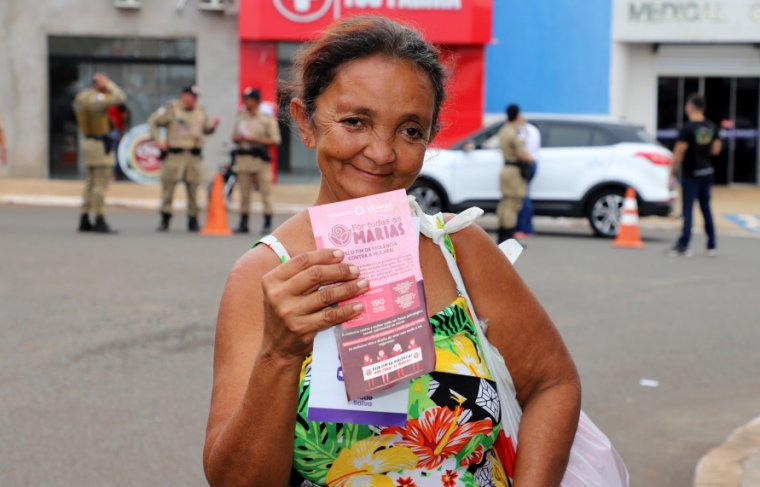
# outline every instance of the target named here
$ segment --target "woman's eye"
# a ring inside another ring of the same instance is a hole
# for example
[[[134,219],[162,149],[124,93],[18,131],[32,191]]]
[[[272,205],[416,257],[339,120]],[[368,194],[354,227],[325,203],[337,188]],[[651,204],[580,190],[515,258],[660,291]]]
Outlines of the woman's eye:
[[[424,137],[424,135],[421,130],[418,129],[413,127],[408,127],[403,130],[404,134],[408,137],[415,139],[419,139]]]
[[[358,128],[362,126],[363,125],[362,120],[358,118],[351,117],[343,120],[343,124],[344,124],[352,128]]]

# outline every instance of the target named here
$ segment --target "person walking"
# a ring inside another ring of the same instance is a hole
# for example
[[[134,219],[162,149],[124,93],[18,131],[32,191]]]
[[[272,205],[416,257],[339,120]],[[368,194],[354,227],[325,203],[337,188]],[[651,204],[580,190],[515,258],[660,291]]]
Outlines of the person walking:
[[[722,143],[717,125],[705,118],[706,101],[703,96],[696,94],[689,97],[685,106],[685,112],[689,121],[681,128],[674,150],[672,172],[675,177],[681,167],[683,228],[680,237],[670,252],[671,255],[688,256],[692,254],[689,248],[692,226],[694,201],[698,200],[704,221],[707,238],[707,256],[717,256],[717,245],[716,234],[710,206],[711,191],[714,175],[714,170],[711,158],[720,154],[722,149]]]
[[[163,160],[161,170],[162,195],[160,213],[161,218],[158,231],[167,231],[171,220],[174,189],[177,183],[184,182],[187,190],[188,208],[188,231],[195,232],[199,231],[197,194],[202,178],[202,148],[206,135],[212,134],[219,123],[219,117],[209,118],[207,113],[197,102],[199,91],[193,84],[182,89],[179,98],[160,108],[150,116],[148,121],[151,139],[155,141],[162,153]],[[162,141],[159,135],[159,127],[166,127],[166,139]]]
[[[77,94],[73,103],[73,109],[81,136],[81,150],[85,167],[85,185],[79,227],[79,232],[118,233],[107,224],[104,217],[105,205],[105,193],[112,178],[115,161],[115,155],[110,134],[110,120],[108,116],[108,110],[111,106],[125,103],[126,97],[122,89],[103,72],[93,74],[91,86]],[[90,215],[91,211],[95,216],[95,223],[91,224]]]
[[[541,146],[541,134],[537,127],[527,122],[524,122],[520,135],[524,141],[525,149],[532,159],[527,175],[526,181],[527,185],[525,198],[523,200],[523,204],[518,214],[517,227],[515,234],[515,238],[524,238],[535,233],[532,221],[533,213],[533,207],[530,195],[530,184],[537,171],[538,160]]]
[[[235,154],[235,165],[237,173],[237,185],[240,196],[240,221],[235,233],[249,233],[248,225],[250,208],[252,179],[256,177],[264,208],[264,221],[262,233],[267,235],[271,230],[271,226],[273,210],[271,200],[271,159],[268,147],[280,145],[281,139],[277,119],[260,109],[260,90],[248,87],[243,91],[244,108],[238,113],[232,139],[236,145]]]
[[[522,206],[527,190],[527,182],[523,175],[533,160],[525,147],[525,142],[520,135],[525,123],[520,114],[519,105],[511,104],[506,108],[507,122],[499,131],[498,135],[505,164],[500,173],[500,189],[502,197],[497,210],[499,225],[497,241],[501,242],[513,237],[517,224],[517,216]]]

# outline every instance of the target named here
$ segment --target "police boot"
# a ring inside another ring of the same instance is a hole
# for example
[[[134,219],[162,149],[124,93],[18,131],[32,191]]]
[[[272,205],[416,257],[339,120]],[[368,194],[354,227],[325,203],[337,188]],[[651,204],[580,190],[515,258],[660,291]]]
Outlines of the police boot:
[[[87,232],[92,231],[93,227],[89,219],[89,217],[87,213],[83,213],[80,218],[80,221],[78,231],[81,232]]]
[[[200,228],[199,227],[198,219],[194,216],[190,216],[189,218],[188,216],[188,231],[191,232],[198,232]]]
[[[266,215],[265,213],[264,218],[264,224],[262,230],[262,234],[266,235],[270,233],[271,232],[272,216],[273,215]]]
[[[247,214],[241,214],[240,216],[240,220],[239,225],[235,232],[240,234],[245,233],[249,233],[248,221],[249,217]]]
[[[94,226],[92,227],[92,231],[97,233],[110,234],[115,234],[119,232],[111,227],[105,221],[103,216],[97,216]]]
[[[164,232],[168,230],[171,217],[170,213],[161,212],[161,220],[159,226],[157,227],[157,231],[162,232]]]

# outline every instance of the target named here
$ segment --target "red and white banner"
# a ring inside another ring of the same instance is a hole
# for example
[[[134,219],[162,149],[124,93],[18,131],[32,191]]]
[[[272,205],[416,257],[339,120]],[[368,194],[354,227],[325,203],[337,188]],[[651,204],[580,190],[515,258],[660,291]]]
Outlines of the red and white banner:
[[[439,44],[458,45],[487,44],[491,39],[492,0],[241,0],[238,14],[239,24],[239,33],[241,40],[273,41],[303,41],[313,39],[336,19],[364,15],[382,15],[402,21],[420,30],[429,41]]]

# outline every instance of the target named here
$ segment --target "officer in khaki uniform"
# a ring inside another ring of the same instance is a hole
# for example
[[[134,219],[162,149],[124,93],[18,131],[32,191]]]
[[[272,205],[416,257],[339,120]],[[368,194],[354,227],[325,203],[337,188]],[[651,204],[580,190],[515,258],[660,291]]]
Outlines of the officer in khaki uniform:
[[[106,190],[112,178],[115,159],[110,133],[110,121],[107,113],[109,106],[122,104],[127,100],[124,92],[104,73],[96,73],[92,79],[92,86],[78,93],[73,103],[73,108],[82,137],[81,146],[86,172],[86,179],[79,228],[79,232],[116,233],[104,220],[104,202]],[[90,222],[89,215],[92,211],[96,217],[94,225]]]
[[[179,97],[166,106],[162,107],[150,116],[148,121],[151,137],[162,151],[163,158],[161,179],[162,185],[161,219],[158,230],[167,232],[172,214],[173,193],[177,183],[184,182],[187,190],[188,206],[188,231],[194,232],[199,230],[198,215],[197,192],[202,180],[202,160],[201,153],[205,136],[214,132],[219,122],[219,118],[209,119],[205,111],[197,102],[199,92],[194,85],[183,88]],[[162,142],[159,136],[159,127],[167,127],[166,140]]]
[[[520,135],[520,131],[524,123],[517,105],[511,105],[507,107],[507,122],[499,131],[498,136],[505,164],[500,173],[500,189],[502,197],[497,209],[497,215],[499,220],[498,243],[513,237],[517,224],[517,218],[527,191],[527,181],[523,176],[522,170],[527,165],[532,164],[532,158],[526,150],[523,139]]]
[[[237,184],[241,200],[240,213],[240,221],[235,233],[249,233],[248,220],[250,209],[252,176],[256,178],[264,207],[264,222],[262,233],[266,234],[271,231],[272,210],[271,197],[271,167],[269,147],[279,145],[281,141],[281,137],[277,120],[272,116],[263,112],[260,108],[260,91],[252,88],[246,88],[243,93],[244,109],[239,112],[235,124],[232,140],[236,144],[235,157],[235,165],[238,177]]]

